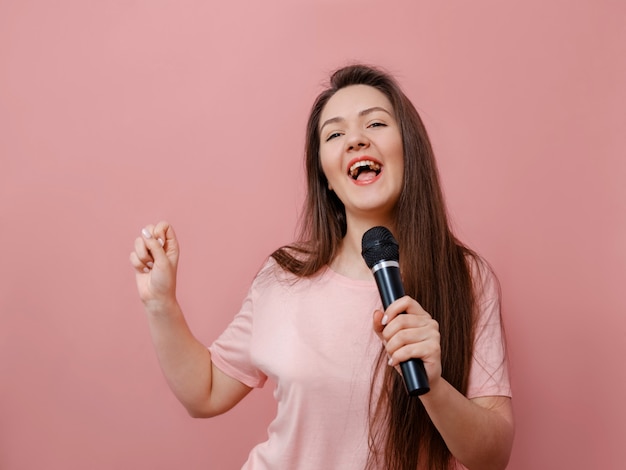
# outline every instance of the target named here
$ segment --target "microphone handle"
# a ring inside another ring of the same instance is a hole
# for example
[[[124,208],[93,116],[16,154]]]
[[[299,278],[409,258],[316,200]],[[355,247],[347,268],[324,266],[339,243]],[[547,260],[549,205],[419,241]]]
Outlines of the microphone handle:
[[[372,271],[375,278],[385,311],[391,303],[405,295],[398,267],[388,265],[379,269],[375,265]],[[422,360],[418,358],[413,358],[400,363],[402,374],[407,391],[410,396],[418,396],[427,393],[430,389],[427,375]]]

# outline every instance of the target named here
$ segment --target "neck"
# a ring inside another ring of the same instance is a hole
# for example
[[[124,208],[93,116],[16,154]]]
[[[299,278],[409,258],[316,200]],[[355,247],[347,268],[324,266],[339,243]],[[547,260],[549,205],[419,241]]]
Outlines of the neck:
[[[363,259],[361,254],[363,234],[369,229],[375,226],[380,225],[387,226],[393,233],[393,228],[390,223],[385,224],[380,222],[368,221],[360,221],[356,223],[351,223],[348,221],[346,234],[343,240],[336,256],[331,263],[331,268],[336,272],[352,279],[367,280],[372,280],[372,274],[370,270]]]

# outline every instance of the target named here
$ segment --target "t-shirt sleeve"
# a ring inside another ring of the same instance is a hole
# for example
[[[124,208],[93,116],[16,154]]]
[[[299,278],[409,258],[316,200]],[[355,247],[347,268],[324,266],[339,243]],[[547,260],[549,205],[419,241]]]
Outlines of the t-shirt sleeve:
[[[267,379],[266,375],[253,364],[251,353],[251,348],[253,332],[255,285],[256,279],[246,297],[239,312],[223,332],[209,347],[212,363],[224,373],[250,387],[262,387]]]
[[[474,266],[474,277],[477,281],[477,299],[478,309],[476,321],[473,358],[471,367],[467,395],[469,399],[484,396],[511,396],[511,388],[510,384],[504,332],[502,324],[500,308],[500,292],[497,280],[491,269],[479,262],[482,266]]]

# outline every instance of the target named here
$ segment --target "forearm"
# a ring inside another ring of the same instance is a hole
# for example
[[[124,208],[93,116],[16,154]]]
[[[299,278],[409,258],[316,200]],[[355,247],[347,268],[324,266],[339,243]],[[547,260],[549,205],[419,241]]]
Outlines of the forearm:
[[[155,226],[150,225],[142,229],[142,236],[135,239],[135,249],[130,255],[130,261],[135,270],[138,292],[147,314],[151,335],[161,367],[172,391],[193,417],[209,417],[222,413],[231,408],[249,392],[251,388],[213,367],[209,350],[192,335],[176,299],[176,272],[179,253],[178,244],[172,227],[166,222],[161,222]]]
[[[175,395],[193,417],[202,414],[202,410],[207,408],[210,398],[212,375],[211,357],[207,348],[195,338],[190,330],[178,304],[174,302],[167,306],[151,307],[146,306],[150,331],[159,363],[169,385]]]
[[[509,399],[505,397],[489,397],[473,400],[469,400],[443,379],[439,379],[431,391],[420,397],[431,419],[443,438],[451,452],[461,463],[471,470],[497,470],[506,468],[512,444],[514,431],[513,419]]]

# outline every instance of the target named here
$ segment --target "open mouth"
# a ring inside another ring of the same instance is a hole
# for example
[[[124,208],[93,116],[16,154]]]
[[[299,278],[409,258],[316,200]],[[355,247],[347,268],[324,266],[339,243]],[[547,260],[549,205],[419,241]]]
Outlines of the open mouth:
[[[356,181],[361,181],[370,180],[374,178],[380,174],[382,165],[378,163],[371,160],[360,160],[351,165],[348,170],[348,173],[351,178]]]

